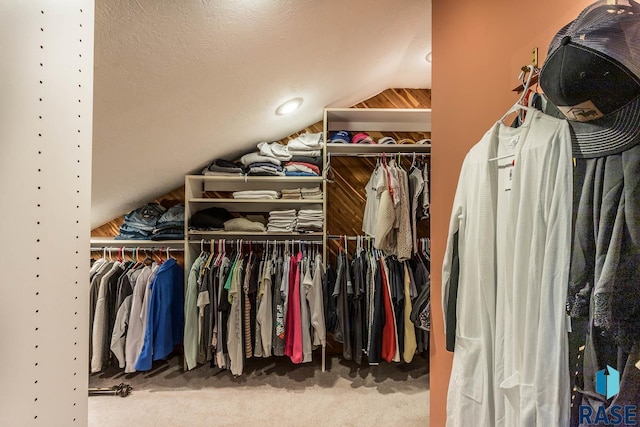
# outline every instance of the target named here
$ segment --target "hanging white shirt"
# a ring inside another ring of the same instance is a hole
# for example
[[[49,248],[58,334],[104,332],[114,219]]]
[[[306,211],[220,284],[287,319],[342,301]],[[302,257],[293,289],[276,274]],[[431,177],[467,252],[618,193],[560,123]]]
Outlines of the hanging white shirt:
[[[494,426],[564,426],[569,424],[570,390],[567,357],[568,350],[565,305],[569,266],[572,195],[572,169],[570,133],[566,122],[536,111],[529,111],[521,128],[511,128],[497,122],[469,152],[463,163],[454,201],[442,274],[445,326],[453,307],[456,313],[454,357],[447,402],[447,426],[487,425]],[[458,283],[457,301],[449,301],[449,289]],[[495,160],[502,152],[515,155],[505,163]],[[459,266],[454,259],[454,244],[458,247]]]

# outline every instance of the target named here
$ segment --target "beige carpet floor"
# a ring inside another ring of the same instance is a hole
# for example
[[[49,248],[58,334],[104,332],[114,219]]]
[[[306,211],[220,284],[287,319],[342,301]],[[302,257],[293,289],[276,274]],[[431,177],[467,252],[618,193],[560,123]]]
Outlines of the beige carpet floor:
[[[89,427],[129,425],[139,427],[187,426],[191,427],[208,426],[403,426],[429,426],[429,378],[427,361],[418,355],[411,364],[384,363],[378,366],[362,367],[334,356],[327,359],[327,371],[323,373],[318,360],[308,364],[295,366],[287,358],[249,359],[243,376],[235,377],[229,372],[203,366],[188,372],[182,371],[182,357],[173,357],[167,361],[154,363],[153,370],[145,373],[125,374],[120,370],[114,369],[90,376],[90,387],[109,387],[122,383],[130,384],[134,389],[132,394],[125,398],[110,396],[93,396],[89,398]]]

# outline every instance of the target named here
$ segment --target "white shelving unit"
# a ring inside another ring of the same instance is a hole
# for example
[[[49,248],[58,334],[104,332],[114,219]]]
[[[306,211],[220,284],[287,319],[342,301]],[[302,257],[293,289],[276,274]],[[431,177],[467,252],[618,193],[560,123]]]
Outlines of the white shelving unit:
[[[324,231],[308,233],[294,232],[289,233],[277,232],[229,232],[222,230],[201,231],[189,229],[189,220],[193,214],[201,210],[212,207],[219,207],[224,208],[233,213],[253,213],[267,216],[270,211],[278,209],[311,209],[316,208],[325,211],[325,199],[289,199],[233,199],[228,192],[248,190],[279,190],[306,187],[319,187],[323,189],[323,177],[293,177],[225,176],[186,175],[185,180],[185,265],[187,269],[192,263],[203,239],[224,239],[235,240],[239,239],[256,240],[305,240],[322,241],[325,235]],[[208,192],[225,194],[221,197],[207,196]]]
[[[343,130],[351,132],[374,132],[387,133],[416,132],[426,135],[431,133],[431,109],[379,109],[357,108],[325,108],[324,113],[323,132],[324,142],[324,165],[330,165],[331,156],[373,156],[385,153],[392,154],[403,153],[407,154],[414,153],[418,155],[431,155],[431,143],[423,144],[367,144],[329,143],[329,136],[331,132]],[[324,215],[325,235],[324,258],[326,261],[326,236],[331,231],[327,229],[327,212],[325,208]],[[328,189],[325,181],[323,188],[323,193],[326,201]]]
[[[237,239],[256,240],[302,240],[322,242],[323,258],[326,263],[327,233],[327,183],[323,177],[279,177],[186,175],[185,180],[185,272],[189,269],[200,250],[203,240]],[[389,145],[367,144],[326,144],[328,132],[338,130],[373,132],[415,132],[427,134],[431,129],[431,110],[419,109],[341,109],[327,108],[324,112],[324,123],[323,132],[324,140],[323,161],[326,166],[329,155],[374,155],[382,153],[405,153],[430,154],[430,144],[403,144]],[[261,213],[267,216],[269,211],[276,209],[305,209],[313,206],[323,210],[323,231],[311,233],[229,232],[218,230],[209,231],[189,230],[189,221],[194,213],[210,207],[222,207],[233,213]],[[278,190],[319,186],[323,193],[323,198],[318,200],[290,200],[276,199],[253,200],[232,199],[229,192],[245,190]],[[324,353],[322,367],[324,372]],[[185,282],[189,276],[185,273]]]

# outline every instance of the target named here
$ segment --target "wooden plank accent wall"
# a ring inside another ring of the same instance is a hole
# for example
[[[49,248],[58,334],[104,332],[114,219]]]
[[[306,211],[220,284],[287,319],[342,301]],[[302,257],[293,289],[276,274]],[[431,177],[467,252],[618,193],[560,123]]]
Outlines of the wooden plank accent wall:
[[[328,229],[331,234],[346,234],[350,235],[361,234],[362,216],[364,209],[364,187],[369,178],[375,164],[375,159],[367,158],[350,158],[332,158],[332,168],[335,172],[336,184],[330,184],[330,197],[328,201]],[[427,89],[387,89],[379,94],[354,106],[356,108],[431,108],[431,91]],[[112,237],[117,235],[124,217],[120,217],[92,230],[92,237]],[[184,186],[173,191],[155,200],[167,207],[177,203],[184,203]],[[281,140],[285,144],[290,140],[305,132],[316,133],[323,131],[323,122],[318,122],[304,129]],[[389,133],[384,136],[391,136],[397,139],[406,138],[417,140],[430,136],[430,134],[412,133]],[[428,236],[428,224],[423,220],[419,229],[421,236]],[[369,134],[377,140],[384,135],[378,132],[373,132]]]

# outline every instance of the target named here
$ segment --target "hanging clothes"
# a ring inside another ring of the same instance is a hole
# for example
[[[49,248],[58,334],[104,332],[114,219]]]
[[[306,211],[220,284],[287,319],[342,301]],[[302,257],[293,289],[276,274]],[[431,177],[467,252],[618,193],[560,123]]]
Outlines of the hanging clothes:
[[[244,364],[244,352],[242,330],[241,295],[241,285],[244,269],[242,259],[236,259],[231,269],[232,273],[228,276],[225,288],[228,292],[228,300],[231,305],[229,314],[227,343],[230,362],[230,369],[233,375],[242,375]]]
[[[145,265],[139,275],[134,286],[132,298],[132,305],[129,318],[127,334],[125,344],[125,373],[131,373],[136,372],[135,368],[135,364],[142,348],[144,332],[144,320],[143,308],[149,303],[144,300],[146,291],[152,278],[152,272],[159,268],[156,263],[151,265]]]
[[[289,286],[289,293],[287,315],[285,325],[286,325],[285,334],[285,355],[289,356],[292,362],[296,364],[301,363],[303,359],[301,306],[300,281],[300,262],[302,258],[302,252],[296,255],[292,255],[290,259]]]
[[[498,121],[468,153],[462,167],[452,211],[442,275],[445,322],[449,350],[455,351],[447,401],[447,426],[488,425],[496,426],[535,425],[564,426],[569,420],[569,377],[567,359],[567,326],[564,311],[570,248],[572,170],[570,133],[566,122],[533,110],[527,112],[523,126],[511,129]],[[514,155],[500,163],[493,163],[507,155]]]
[[[326,347],[326,327],[324,313],[324,304],[322,282],[324,275],[324,270],[322,260],[322,255],[316,254],[314,262],[314,272],[310,282],[305,280],[304,285],[306,289],[306,295],[310,310],[310,322],[313,329],[313,345]]]
[[[349,299],[353,294],[353,287],[351,282],[349,265],[346,252],[340,247],[338,254],[336,279],[333,290],[332,296],[335,300],[337,320],[334,332],[334,338],[343,344],[343,357],[347,360],[352,360],[353,357],[351,316],[350,315]]]
[[[197,304],[199,283],[201,272],[201,268],[206,261],[207,253],[203,252],[194,262],[189,272],[187,283],[187,287],[185,295],[184,310],[185,319],[184,328],[184,353],[187,370],[193,369],[197,366],[198,344],[198,330],[199,316]]]
[[[152,361],[165,359],[173,350],[175,346],[183,343],[184,308],[183,270],[176,260],[172,258],[163,263],[158,269],[152,283],[149,287],[150,291],[150,299],[148,309],[148,317],[141,351],[135,365],[136,371],[143,371],[151,369]]]
[[[382,361],[397,362],[404,360],[409,363],[419,349],[418,338],[422,334],[416,332],[416,323],[411,320],[412,303],[418,296],[412,268],[424,267],[423,261],[415,256],[412,260],[414,267],[407,261],[401,262],[394,255],[388,256],[377,250],[365,250],[358,241],[351,263],[346,265],[346,252],[341,246],[337,255],[338,272],[334,275],[330,265],[324,278],[335,292],[328,299],[336,304],[325,315],[335,317],[337,321],[332,332],[336,340],[343,343],[343,357],[348,360],[353,360],[360,364],[364,362],[366,355],[366,364],[375,365]],[[345,357],[344,341],[346,340],[351,350]],[[347,297],[342,299],[341,293]]]
[[[257,298],[256,334],[256,339],[254,355],[257,357],[267,357],[271,356],[273,320],[272,297],[272,277],[273,259],[269,259],[264,261]]]
[[[409,174],[393,159],[387,162],[384,156],[378,163],[365,187],[366,202],[363,219],[362,230],[369,236],[375,238],[374,246],[388,254],[397,256],[400,261],[408,260],[415,251],[417,244],[417,220],[422,217],[417,215],[419,201],[424,189],[424,170],[417,167],[425,165],[413,164]]]

